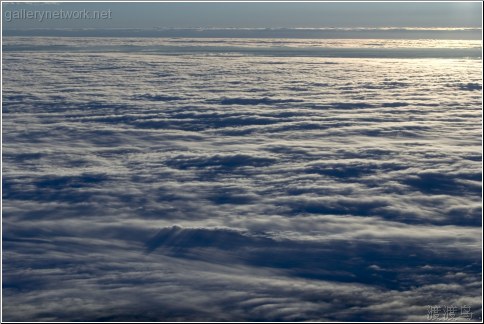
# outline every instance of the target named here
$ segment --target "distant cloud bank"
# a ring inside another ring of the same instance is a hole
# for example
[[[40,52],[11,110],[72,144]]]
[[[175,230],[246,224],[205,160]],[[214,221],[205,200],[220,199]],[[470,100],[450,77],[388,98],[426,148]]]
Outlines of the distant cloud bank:
[[[196,38],[288,38],[311,39],[449,39],[472,40],[482,39],[481,28],[162,28],[140,29],[116,28],[107,29],[99,28],[93,28],[71,29],[67,28],[57,29],[41,28],[33,29],[16,29],[6,28],[3,36],[52,36],[75,37],[173,37]]]

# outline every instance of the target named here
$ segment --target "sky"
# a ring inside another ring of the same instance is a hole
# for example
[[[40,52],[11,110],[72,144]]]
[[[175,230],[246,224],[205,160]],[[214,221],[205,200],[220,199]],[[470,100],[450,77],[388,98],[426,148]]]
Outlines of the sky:
[[[77,3],[33,4],[3,3],[3,29],[57,28],[142,28],[165,27],[180,28],[203,27],[226,28],[230,27],[241,28],[293,28],[312,27],[316,28],[333,27],[480,27],[482,23],[480,2],[417,3],[250,3],[225,3]],[[22,10],[65,10],[110,10],[112,16],[108,19],[43,19],[6,19],[12,12]]]

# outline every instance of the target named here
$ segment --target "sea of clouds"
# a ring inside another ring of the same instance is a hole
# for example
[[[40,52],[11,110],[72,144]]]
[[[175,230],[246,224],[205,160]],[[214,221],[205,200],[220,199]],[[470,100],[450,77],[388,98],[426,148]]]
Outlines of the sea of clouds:
[[[358,48],[329,45],[333,52],[323,52],[310,42],[241,40],[225,41],[221,50],[211,39],[198,44],[176,40],[80,38],[39,38],[7,37],[3,44],[3,321],[341,321],[428,320],[428,305],[455,306],[470,306],[474,320],[481,318],[482,188],[482,63],[477,45],[441,47],[434,50],[393,45],[393,53],[378,50],[385,41],[359,43]]]

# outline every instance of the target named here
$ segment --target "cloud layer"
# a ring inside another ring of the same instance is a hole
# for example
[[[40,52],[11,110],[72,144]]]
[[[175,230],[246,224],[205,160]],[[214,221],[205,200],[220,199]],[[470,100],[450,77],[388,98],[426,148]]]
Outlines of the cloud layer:
[[[427,305],[470,305],[475,319],[481,317],[481,228],[482,222],[481,61],[467,58],[443,59],[333,58],[269,56],[271,52],[255,56],[245,53],[189,53],[181,55],[127,50],[89,52],[72,50],[80,40],[53,40],[44,51],[33,38],[10,38],[11,50],[4,51],[3,74],[3,283],[3,321],[198,321],[202,320],[289,321],[344,321],[427,320]],[[140,40],[137,46],[150,48],[152,39]]]

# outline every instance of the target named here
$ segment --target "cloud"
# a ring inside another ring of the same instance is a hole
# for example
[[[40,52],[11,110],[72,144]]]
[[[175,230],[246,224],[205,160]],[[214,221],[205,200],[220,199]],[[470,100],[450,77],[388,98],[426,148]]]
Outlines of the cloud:
[[[154,55],[153,47],[186,44],[180,39],[110,39],[111,49],[99,39],[89,39],[96,52],[84,47],[85,38],[47,38],[42,40],[49,52],[39,49],[40,39],[8,37],[5,41],[3,101],[3,184],[4,321],[231,321],[426,321],[428,305],[470,305],[476,320],[481,314],[482,178],[480,61],[472,59],[397,59],[332,57],[330,61],[309,55],[293,57],[262,50],[257,55],[219,54],[226,46],[267,46],[278,40],[196,40],[197,46],[222,46],[211,54]],[[287,47],[317,47],[321,43],[309,40],[287,40]],[[145,52],[120,50],[120,44],[150,49]],[[397,46],[382,40],[383,46]]]

